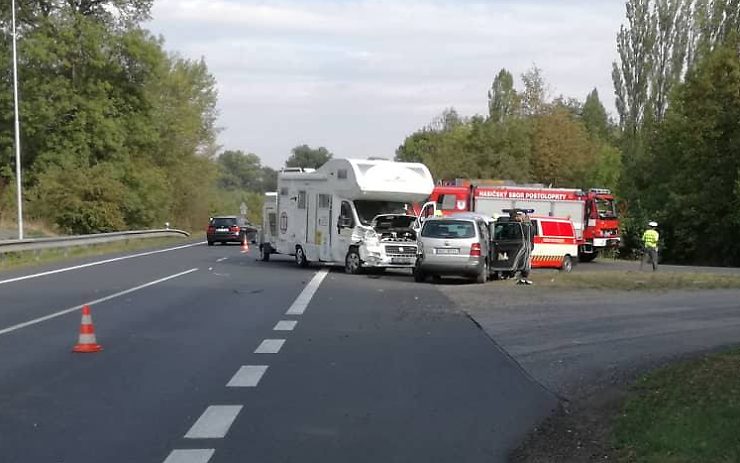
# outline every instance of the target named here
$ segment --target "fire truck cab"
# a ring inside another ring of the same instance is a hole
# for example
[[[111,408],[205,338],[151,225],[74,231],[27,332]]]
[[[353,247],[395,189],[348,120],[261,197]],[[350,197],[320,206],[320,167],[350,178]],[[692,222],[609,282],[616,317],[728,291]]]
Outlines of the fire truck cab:
[[[535,215],[566,218],[573,222],[578,248],[579,261],[586,262],[593,260],[601,250],[616,247],[620,244],[619,223],[613,196],[608,189],[591,189],[587,191],[576,189],[552,188],[541,185],[488,184],[477,184],[467,180],[456,180],[451,184],[436,186],[428,201],[420,210],[420,218],[432,216],[439,210],[444,215],[466,211],[471,211],[497,217],[502,209],[533,209]]]

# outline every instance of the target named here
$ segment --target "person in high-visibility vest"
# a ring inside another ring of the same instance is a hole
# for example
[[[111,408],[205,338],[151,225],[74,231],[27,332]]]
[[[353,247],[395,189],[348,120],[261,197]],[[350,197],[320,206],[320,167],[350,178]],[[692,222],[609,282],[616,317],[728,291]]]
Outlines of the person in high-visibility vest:
[[[640,266],[641,271],[646,260],[649,260],[652,265],[653,271],[657,271],[658,261],[658,252],[659,234],[656,229],[658,225],[656,222],[652,221],[648,223],[649,227],[643,234],[642,241],[644,251]]]

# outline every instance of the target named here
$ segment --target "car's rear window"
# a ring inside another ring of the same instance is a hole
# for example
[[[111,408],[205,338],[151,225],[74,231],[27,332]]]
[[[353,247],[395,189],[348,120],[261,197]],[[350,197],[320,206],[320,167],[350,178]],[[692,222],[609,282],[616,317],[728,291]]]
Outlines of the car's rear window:
[[[218,227],[227,227],[232,226],[237,224],[237,220],[234,218],[214,218],[212,221],[212,225]]]
[[[422,237],[437,238],[456,239],[474,238],[476,235],[475,230],[475,226],[474,222],[454,220],[434,220],[426,223],[423,228],[422,233]]]

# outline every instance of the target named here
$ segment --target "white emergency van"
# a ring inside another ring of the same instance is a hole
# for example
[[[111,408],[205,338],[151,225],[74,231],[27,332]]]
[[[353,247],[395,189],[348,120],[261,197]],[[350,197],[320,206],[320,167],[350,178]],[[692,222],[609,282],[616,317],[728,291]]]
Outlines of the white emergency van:
[[[264,205],[263,235],[260,245],[264,261],[273,253],[295,256],[298,265],[305,266],[312,262],[343,265],[348,273],[360,273],[365,268],[413,268],[417,254],[416,241],[417,218],[413,213],[413,203],[422,201],[431,194],[434,187],[433,179],[427,167],[418,163],[406,163],[380,160],[332,159],[317,170],[297,169],[286,169],[279,173],[277,195]],[[274,213],[274,222],[269,218]]]

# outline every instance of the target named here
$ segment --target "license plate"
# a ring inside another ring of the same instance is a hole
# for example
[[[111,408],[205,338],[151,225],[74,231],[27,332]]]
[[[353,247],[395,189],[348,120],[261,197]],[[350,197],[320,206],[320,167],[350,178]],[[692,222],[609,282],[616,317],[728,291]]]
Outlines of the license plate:
[[[228,228],[219,228],[218,227],[217,232],[228,232]]]
[[[441,255],[459,255],[460,253],[460,249],[456,248],[436,248],[435,250],[436,254]]]
[[[392,264],[403,265],[408,265],[412,264],[412,260],[407,258],[398,258],[394,257],[390,259]]]

